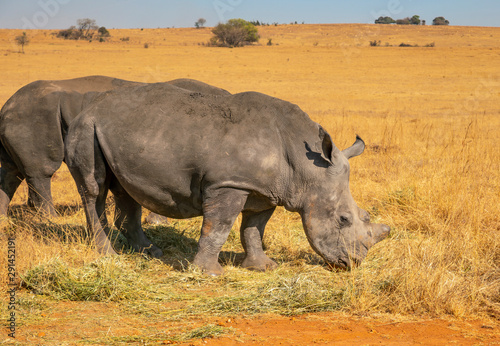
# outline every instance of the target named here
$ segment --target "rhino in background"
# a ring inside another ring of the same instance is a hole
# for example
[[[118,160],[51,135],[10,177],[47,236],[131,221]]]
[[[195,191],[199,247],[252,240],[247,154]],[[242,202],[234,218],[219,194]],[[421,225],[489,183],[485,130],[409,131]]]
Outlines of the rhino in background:
[[[106,235],[105,226],[101,221],[103,196],[109,187],[114,194],[117,206],[127,213],[123,227],[126,232],[143,235],[141,228],[141,205],[161,215],[176,218],[204,217],[195,262],[207,274],[218,275],[224,271],[218,262],[218,255],[238,214],[242,211],[241,239],[246,255],[242,267],[264,271],[276,267],[276,263],[263,252],[262,242],[265,226],[277,206],[284,206],[287,210],[300,213],[307,238],[311,246],[332,267],[348,269],[362,261],[370,248],[388,235],[390,228],[384,224],[371,224],[369,214],[357,206],[349,190],[349,159],[363,152],[365,145],[359,137],[351,147],[341,151],[335,146],[327,132],[296,105],[255,92],[223,96],[195,93],[164,83],[122,88],[102,94],[73,121],[68,131],[66,146],[66,160],[83,200],[88,225],[94,234],[96,249],[105,254],[115,253]]]
[[[0,215],[6,215],[9,203],[22,180],[26,179],[29,190],[28,205],[41,210],[50,215],[55,215],[51,192],[51,178],[64,160],[64,141],[68,127],[73,120],[82,110],[88,104],[100,93],[122,87],[144,85],[144,83],[129,81],[103,76],[89,76],[66,80],[42,80],[33,82],[21,88],[5,103],[0,112],[0,162],[1,166],[0,183]],[[212,93],[222,95],[230,95],[227,91],[201,82],[189,79],[176,79],[168,83],[197,92]],[[150,214],[150,220],[161,220],[155,214]]]

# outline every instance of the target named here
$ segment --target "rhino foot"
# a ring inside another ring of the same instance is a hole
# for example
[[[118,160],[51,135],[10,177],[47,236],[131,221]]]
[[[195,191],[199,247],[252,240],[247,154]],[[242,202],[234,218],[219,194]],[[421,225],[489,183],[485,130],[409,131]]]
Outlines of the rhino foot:
[[[133,246],[134,251],[148,255],[154,258],[160,258],[163,256],[163,252],[160,248],[155,245],[151,243],[148,247],[143,247]]]
[[[198,258],[195,257],[193,264],[200,268],[204,274],[211,276],[218,276],[223,275],[224,271],[221,265],[217,262],[213,263],[209,263],[208,261],[202,261]]]
[[[269,270],[273,270],[277,268],[277,263],[266,256],[262,256],[260,257],[246,257],[242,263],[241,267],[251,270],[264,272]]]

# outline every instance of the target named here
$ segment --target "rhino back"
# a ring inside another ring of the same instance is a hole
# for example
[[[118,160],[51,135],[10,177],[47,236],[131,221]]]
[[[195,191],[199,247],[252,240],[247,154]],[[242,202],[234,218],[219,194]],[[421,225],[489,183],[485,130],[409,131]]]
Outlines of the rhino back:
[[[4,147],[9,155],[24,175],[49,174],[60,165],[64,156],[64,136],[70,123],[81,111],[83,107],[95,97],[97,93],[127,85],[139,85],[140,83],[130,82],[103,76],[91,76],[66,80],[43,80],[32,82],[18,90],[4,105],[0,113],[0,138]]]
[[[185,78],[180,78],[182,79],[177,79],[167,82],[169,84],[194,92],[204,93],[208,94],[226,96],[231,95],[228,91],[208,84],[203,82],[191,79]]]
[[[122,184],[134,198],[173,209],[180,204],[191,204],[196,211],[201,211],[201,193],[208,188],[231,187],[252,191],[271,200],[274,205],[280,203],[279,199],[286,189],[290,179],[289,150],[288,145],[302,140],[304,129],[314,129],[315,125],[298,107],[287,102],[257,93],[244,93],[231,96],[220,96],[194,93],[163,83],[139,88],[122,89],[118,92],[108,92],[105,97],[88,108],[79,116],[94,124],[99,144],[109,165]],[[172,215],[169,211],[159,210],[153,205],[144,205],[150,209]]]

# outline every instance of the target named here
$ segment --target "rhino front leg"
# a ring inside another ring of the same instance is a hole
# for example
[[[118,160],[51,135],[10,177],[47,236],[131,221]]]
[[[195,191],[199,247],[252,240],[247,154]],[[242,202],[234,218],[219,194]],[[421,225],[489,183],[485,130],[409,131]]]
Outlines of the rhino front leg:
[[[51,176],[47,177],[27,177],[27,182],[29,190],[28,199],[28,206],[33,208],[46,214],[52,216],[56,216],[55,208],[54,208],[51,191]]]
[[[222,267],[218,262],[218,257],[222,247],[228,236],[236,218],[243,208],[248,195],[246,191],[228,188],[223,188],[212,192],[204,196],[203,209],[203,222],[198,247],[198,251],[194,259],[193,263],[209,275],[217,276],[223,273]]]
[[[152,243],[145,235],[141,226],[141,221],[142,209],[140,204],[139,204],[126,192],[118,181],[114,179],[110,187],[115,199],[115,216],[116,218],[115,225],[122,233],[126,237],[129,244],[136,252],[147,253],[156,258],[160,258],[163,254],[162,250]]]
[[[242,267],[250,270],[263,271],[275,269],[278,265],[264,253],[263,248],[262,241],[265,227],[275,209],[274,208],[257,213],[253,212],[243,212],[242,217],[242,222],[240,232],[240,238],[246,254],[244,261],[242,263]]]
[[[2,166],[0,169],[0,216],[7,216],[8,206],[15,192],[20,184],[24,178],[17,169],[9,169],[9,166],[2,162]]]
[[[21,183],[24,179],[23,175],[2,146],[0,144],[0,160],[1,164],[0,173],[0,216],[7,216],[8,206],[14,194]]]

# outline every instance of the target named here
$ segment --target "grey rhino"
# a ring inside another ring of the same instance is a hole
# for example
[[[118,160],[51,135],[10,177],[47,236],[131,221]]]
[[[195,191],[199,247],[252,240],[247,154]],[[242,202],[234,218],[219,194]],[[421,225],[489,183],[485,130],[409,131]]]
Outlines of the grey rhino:
[[[64,139],[68,126],[87,104],[93,100],[99,93],[121,87],[146,84],[102,76],[90,76],[66,80],[42,80],[33,82],[18,90],[5,104],[0,112],[0,156],[1,168],[0,199],[0,215],[6,215],[8,206],[17,188],[24,178],[28,181],[29,192],[28,204],[49,214],[55,215],[51,192],[51,178],[63,161],[64,153]],[[178,79],[167,82],[189,90],[223,95],[230,94],[226,91],[201,82],[189,79]]]
[[[357,206],[349,190],[349,158],[361,154],[366,146],[359,137],[351,147],[341,151],[335,146],[327,132],[296,105],[257,92],[247,92],[225,96],[195,93],[163,83],[124,88],[102,94],[73,121],[68,131],[66,147],[66,162],[76,182],[82,198],[89,228],[94,233],[96,249],[105,254],[115,253],[99,220],[103,196],[109,185],[121,210],[127,213],[123,227],[125,231],[143,235],[140,222],[141,205],[159,214],[175,218],[203,217],[198,249],[193,263],[210,275],[219,275],[224,271],[218,262],[218,255],[237,216],[242,212],[241,239],[246,254],[242,267],[261,270],[276,268],[276,263],[265,254],[262,247],[264,229],[276,206],[284,206],[287,210],[300,213],[307,238],[311,246],[332,267],[347,269],[363,260],[369,248],[388,235],[390,229],[387,225],[370,223],[369,214]]]

